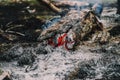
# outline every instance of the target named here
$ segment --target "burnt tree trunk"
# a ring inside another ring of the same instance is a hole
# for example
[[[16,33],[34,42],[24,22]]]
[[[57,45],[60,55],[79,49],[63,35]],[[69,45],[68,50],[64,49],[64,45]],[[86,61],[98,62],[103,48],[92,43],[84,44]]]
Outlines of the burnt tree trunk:
[[[120,14],[120,0],[117,0],[117,14]]]

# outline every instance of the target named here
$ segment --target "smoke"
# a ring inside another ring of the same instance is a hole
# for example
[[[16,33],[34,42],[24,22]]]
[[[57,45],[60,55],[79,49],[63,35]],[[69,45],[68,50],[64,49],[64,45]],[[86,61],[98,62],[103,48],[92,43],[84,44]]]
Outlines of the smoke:
[[[102,0],[86,0],[87,2],[92,3],[102,3]]]

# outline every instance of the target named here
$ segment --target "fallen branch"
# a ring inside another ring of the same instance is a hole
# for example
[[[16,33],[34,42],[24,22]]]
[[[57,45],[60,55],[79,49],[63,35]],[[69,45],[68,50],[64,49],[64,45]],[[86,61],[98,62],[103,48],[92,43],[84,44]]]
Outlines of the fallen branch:
[[[47,6],[47,7],[53,11],[59,13],[63,11],[57,7],[49,0],[36,0],[41,3],[42,3],[42,4]]]

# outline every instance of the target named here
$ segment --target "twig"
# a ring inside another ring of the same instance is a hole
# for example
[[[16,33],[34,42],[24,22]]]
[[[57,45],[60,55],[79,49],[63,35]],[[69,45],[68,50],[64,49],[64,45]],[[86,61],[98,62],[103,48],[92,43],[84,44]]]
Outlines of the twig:
[[[4,31],[8,31],[15,28],[23,27],[23,25],[18,25],[14,27],[10,27]]]
[[[25,34],[19,32],[11,31],[5,31],[6,33],[15,34],[22,36],[25,36]]]

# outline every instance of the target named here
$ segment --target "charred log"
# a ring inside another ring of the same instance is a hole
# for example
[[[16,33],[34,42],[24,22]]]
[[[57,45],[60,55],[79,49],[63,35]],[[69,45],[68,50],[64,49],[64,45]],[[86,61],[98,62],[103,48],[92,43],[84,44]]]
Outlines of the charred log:
[[[42,32],[38,39],[38,41],[43,41],[55,36],[56,34],[69,33],[69,32],[71,29],[73,34],[72,36],[76,43],[75,42],[75,47],[77,44],[78,46],[81,41],[85,41],[85,39],[86,37],[92,41],[93,42],[95,42],[104,43],[108,41],[110,35],[109,34],[103,26],[101,22],[99,22],[99,21],[95,14],[93,13],[95,12],[89,11],[87,13],[86,12],[82,18],[77,17],[79,18],[75,18],[71,19],[71,16],[72,16],[72,17],[77,14],[78,13],[74,13],[74,12],[71,14],[71,12],[68,13],[65,17],[60,20],[62,21],[60,21],[54,25]],[[75,14],[73,15],[72,14]]]

